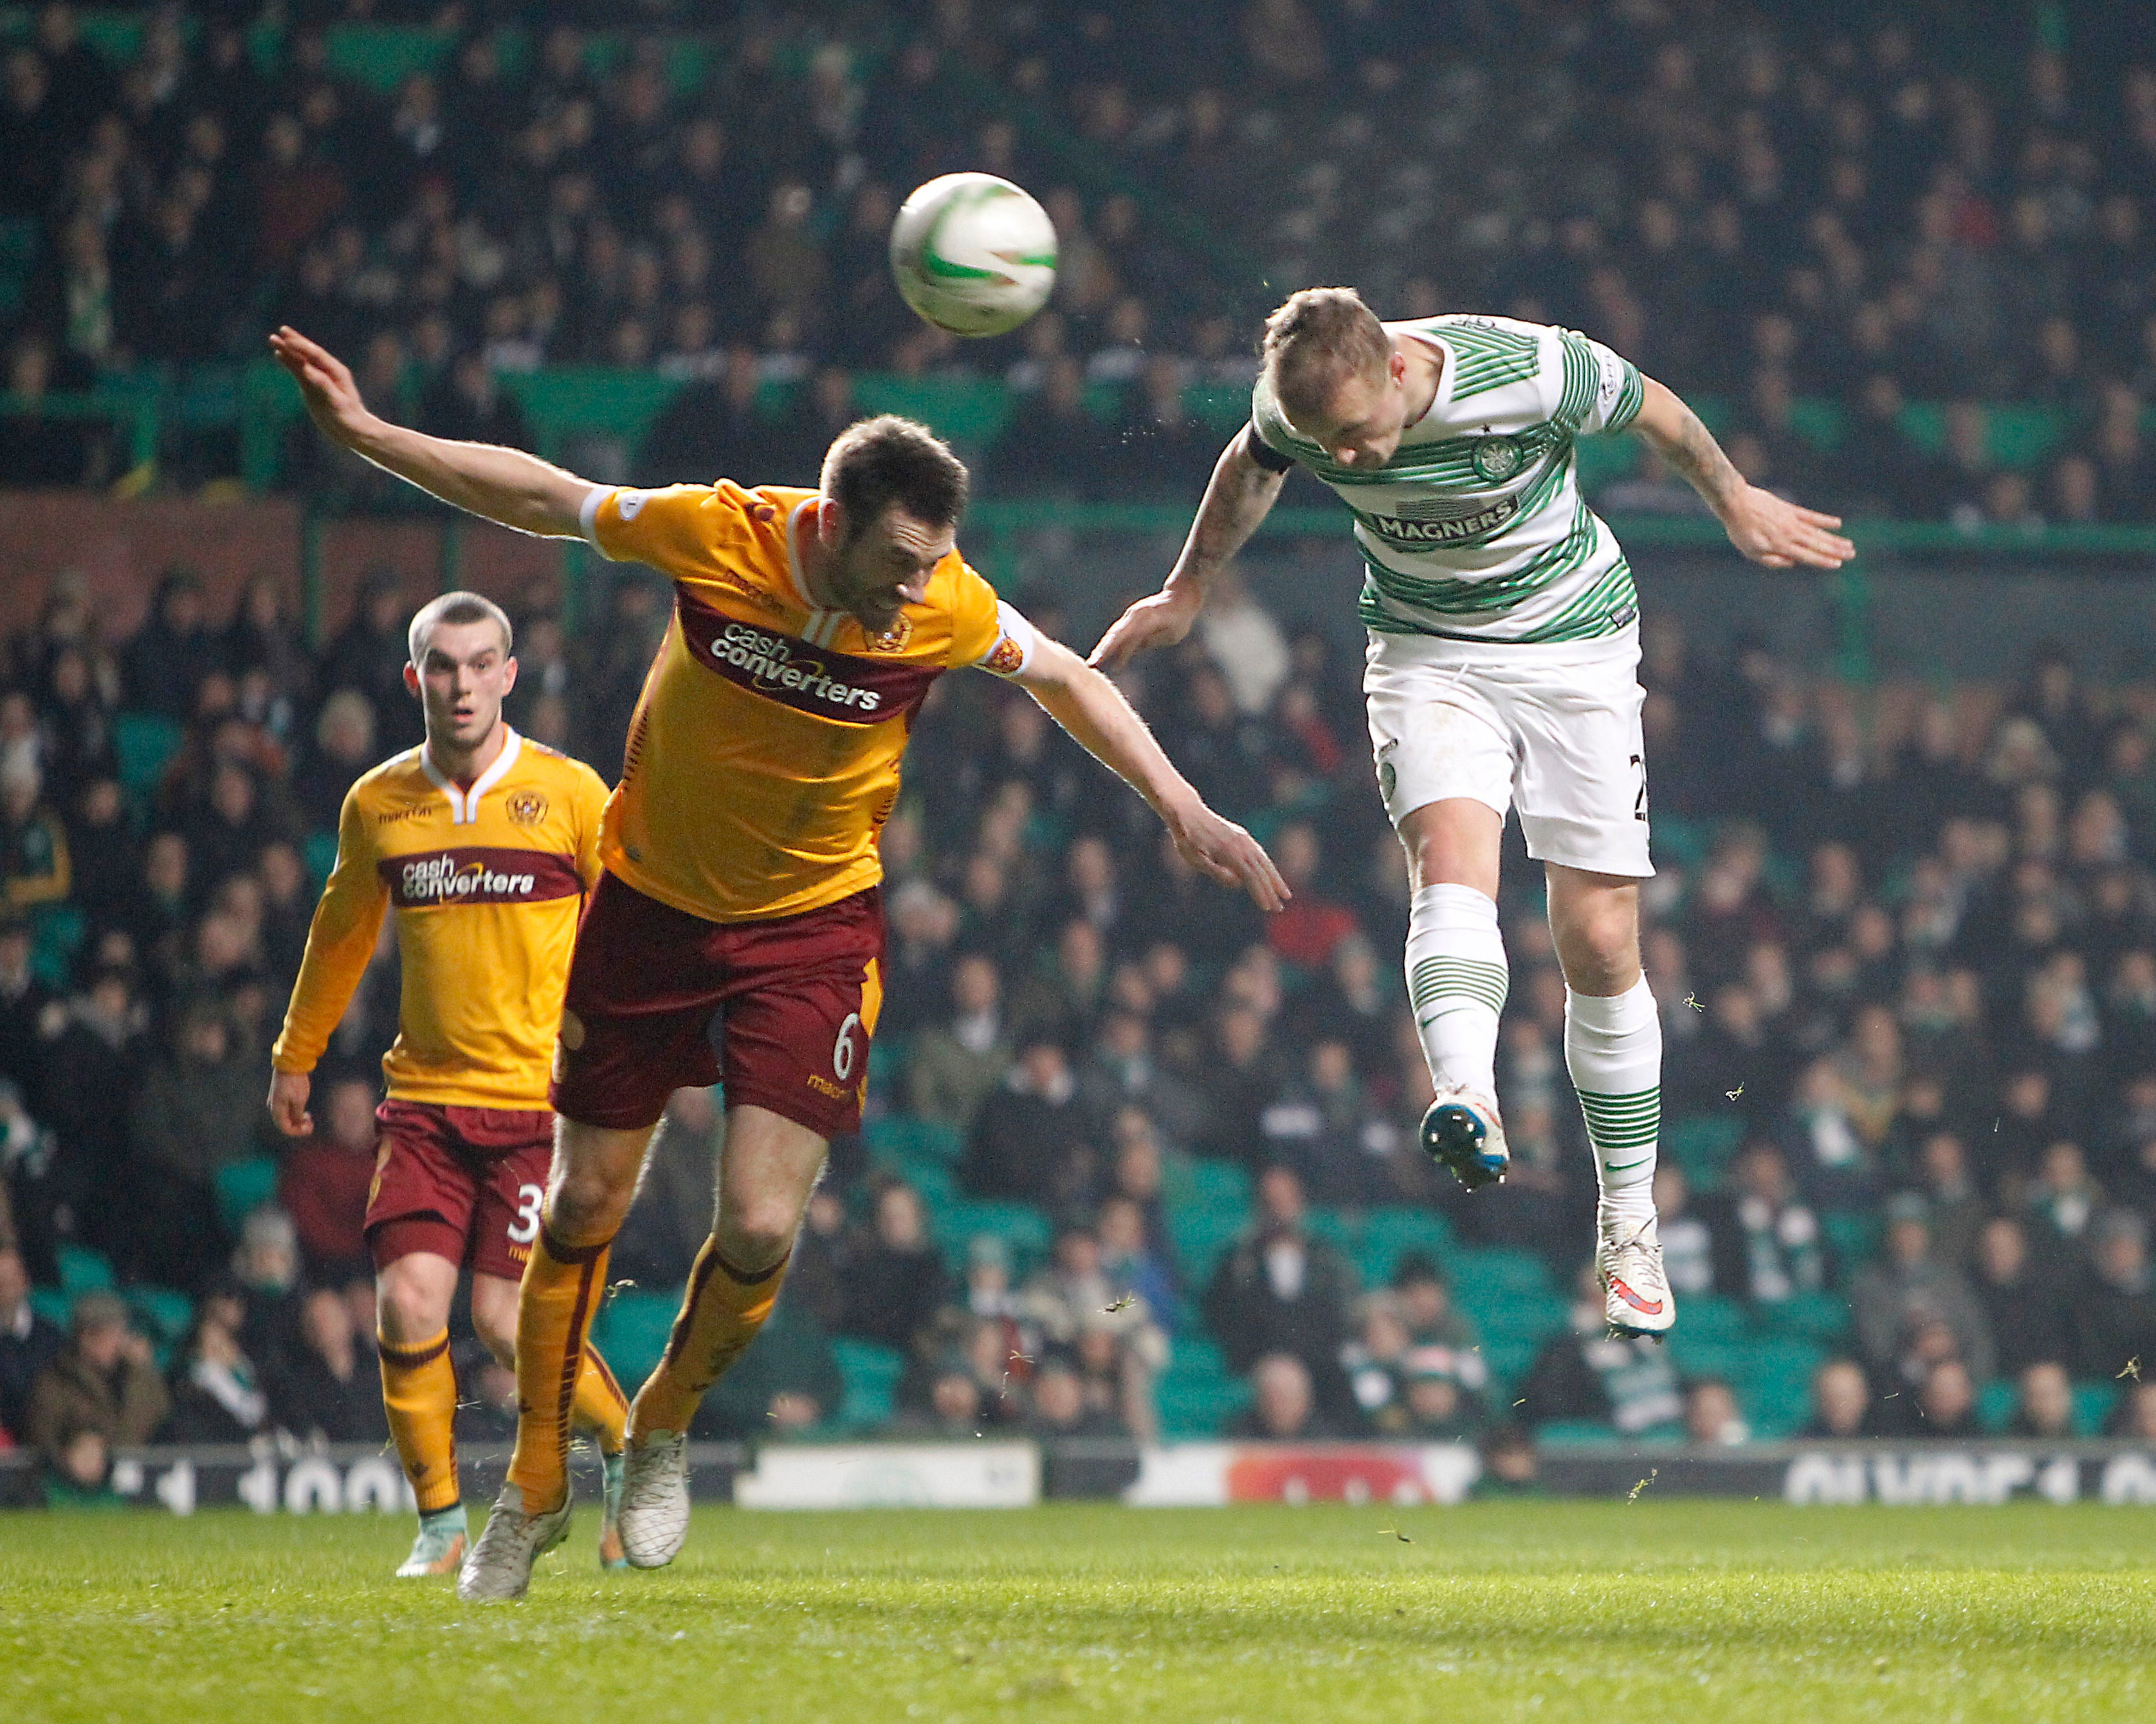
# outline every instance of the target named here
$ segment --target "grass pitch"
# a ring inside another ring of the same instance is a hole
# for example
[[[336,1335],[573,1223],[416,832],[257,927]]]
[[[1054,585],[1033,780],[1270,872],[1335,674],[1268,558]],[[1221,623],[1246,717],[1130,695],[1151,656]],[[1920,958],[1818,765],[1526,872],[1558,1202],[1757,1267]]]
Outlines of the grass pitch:
[[[389,1721],[535,1716],[552,1724],[610,1721],[1045,1720],[2075,1720],[2145,1718],[2156,1698],[2156,1523],[2137,1510],[2020,1504],[2001,1509],[1831,1509],[1642,1500],[1634,1505],[1498,1501],[1454,1509],[1320,1508],[1167,1511],[1073,1504],[1020,1512],[785,1514],[701,1510],[683,1558],[658,1574],[601,1574],[593,1565],[596,1512],[582,1509],[570,1546],[546,1559],[523,1605],[464,1607],[446,1583],[392,1581],[410,1531],[398,1517],[24,1514],[0,1517],[0,1717],[11,1721]]]

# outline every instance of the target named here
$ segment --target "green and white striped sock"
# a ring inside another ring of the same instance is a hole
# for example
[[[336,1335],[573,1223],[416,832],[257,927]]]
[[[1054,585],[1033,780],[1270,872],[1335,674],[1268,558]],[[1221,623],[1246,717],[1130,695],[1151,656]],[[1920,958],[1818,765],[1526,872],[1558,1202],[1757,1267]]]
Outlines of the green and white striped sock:
[[[1568,1068],[1582,1106],[1601,1192],[1599,1218],[1605,1230],[1615,1223],[1632,1228],[1655,1218],[1650,1187],[1657,1160],[1662,1039],[1659,1016],[1645,976],[1626,993],[1605,998],[1568,992],[1565,1044]]]
[[[1405,965],[1410,1002],[1433,1083],[1465,1085],[1495,1095],[1494,1061],[1499,1022],[1508,990],[1508,972],[1496,903],[1473,887],[1448,884],[1424,887],[1412,899]]]

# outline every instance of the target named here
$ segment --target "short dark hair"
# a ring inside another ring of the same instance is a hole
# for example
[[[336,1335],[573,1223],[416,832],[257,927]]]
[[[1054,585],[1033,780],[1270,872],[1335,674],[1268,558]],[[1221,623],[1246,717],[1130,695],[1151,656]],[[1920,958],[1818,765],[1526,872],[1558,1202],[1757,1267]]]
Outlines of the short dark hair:
[[[969,477],[966,467],[951,449],[924,425],[896,415],[881,414],[855,423],[834,440],[824,456],[819,482],[823,495],[840,505],[850,539],[895,505],[912,518],[931,526],[957,526],[969,497]]]
[[[1276,397],[1289,413],[1322,409],[1335,387],[1348,378],[1389,364],[1393,348],[1380,321],[1353,288],[1318,287],[1298,290],[1267,319],[1262,345],[1263,365]]]

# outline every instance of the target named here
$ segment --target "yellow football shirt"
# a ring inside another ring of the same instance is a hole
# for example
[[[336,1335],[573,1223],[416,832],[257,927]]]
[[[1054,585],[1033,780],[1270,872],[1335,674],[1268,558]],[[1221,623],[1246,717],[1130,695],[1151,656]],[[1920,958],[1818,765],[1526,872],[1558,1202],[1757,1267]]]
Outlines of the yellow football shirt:
[[[363,776],[347,794],[341,810],[336,861],[311,923],[304,959],[272,1061],[280,1071],[311,1071],[346,1008],[374,948],[383,915],[394,906],[403,973],[398,1037],[382,1061],[391,1096],[418,1102],[520,1110],[546,1109],[556,1037],[583,894],[599,875],[598,842],[606,788],[592,768],[511,731],[501,754],[466,793],[438,772],[424,747],[399,755]]]
[[[593,488],[583,509],[586,536],[604,556],[648,563],[673,581],[676,608],[632,720],[621,781],[607,804],[601,853],[605,867],[643,894],[690,914],[719,922],[776,917],[814,909],[870,887],[881,878],[876,838],[898,795],[901,763],[914,715],[934,680],[947,669],[975,664],[1006,676],[1024,668],[1033,631],[954,551],[932,571],[922,603],[906,606],[889,630],[871,639],[852,615],[814,604],[802,580],[797,542],[815,492],[772,486],[747,490],[724,480],[651,491]]]

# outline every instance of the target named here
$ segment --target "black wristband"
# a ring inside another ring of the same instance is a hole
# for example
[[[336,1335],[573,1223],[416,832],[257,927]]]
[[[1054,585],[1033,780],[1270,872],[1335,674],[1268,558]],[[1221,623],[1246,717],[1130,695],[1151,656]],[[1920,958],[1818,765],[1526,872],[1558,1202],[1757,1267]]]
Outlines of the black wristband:
[[[1244,441],[1245,451],[1255,462],[1269,473],[1278,474],[1285,473],[1295,464],[1291,458],[1281,454],[1263,441],[1254,420],[1247,428]]]

